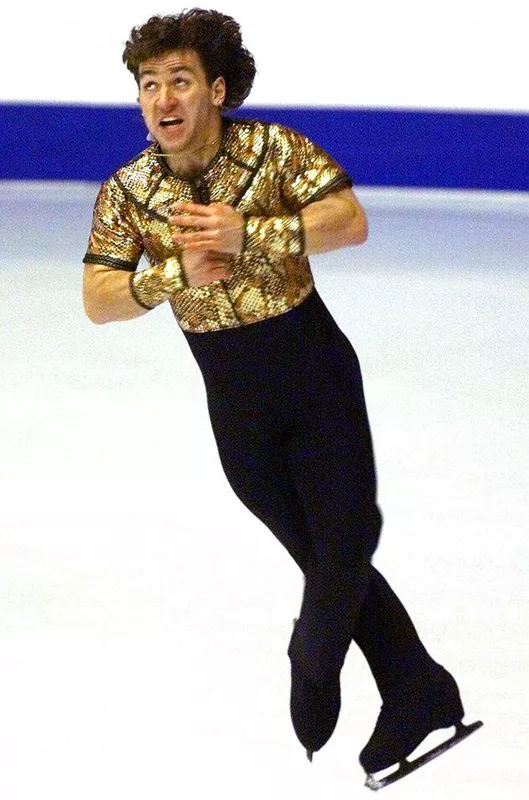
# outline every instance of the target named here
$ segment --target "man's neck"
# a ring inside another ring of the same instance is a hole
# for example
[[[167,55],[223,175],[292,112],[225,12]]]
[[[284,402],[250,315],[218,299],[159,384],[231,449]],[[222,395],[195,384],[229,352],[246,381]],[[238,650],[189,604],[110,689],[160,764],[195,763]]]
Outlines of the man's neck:
[[[208,165],[219,150],[222,138],[222,119],[219,119],[218,125],[209,131],[202,144],[188,151],[176,154],[168,154],[164,157],[169,167],[173,172],[184,175],[193,175],[197,173],[203,172]]]

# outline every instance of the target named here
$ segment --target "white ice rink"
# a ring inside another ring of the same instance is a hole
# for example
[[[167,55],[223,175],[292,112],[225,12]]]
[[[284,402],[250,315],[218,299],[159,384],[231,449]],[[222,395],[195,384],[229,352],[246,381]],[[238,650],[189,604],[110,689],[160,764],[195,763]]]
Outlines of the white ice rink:
[[[380,699],[360,652],[352,645],[343,673],[343,710],[335,735],[310,766],[291,728],[288,708],[289,666],[286,650],[301,598],[302,576],[272,535],[239,504],[224,481],[209,427],[201,378],[168,306],[131,322],[96,327],[84,317],[81,299],[82,264],[96,189],[92,184],[5,184],[0,187],[1,262],[0,271],[1,402],[0,429],[0,797],[5,800],[333,800],[370,797],[357,758],[376,721]],[[486,726],[467,742],[385,792],[388,800],[525,800],[529,791],[528,612],[529,202],[529,196],[359,190],[370,217],[370,239],[365,246],[311,259],[320,292],[360,355],[374,437],[385,526],[375,561],[407,606],[432,654],[456,674],[470,722],[481,717]]]

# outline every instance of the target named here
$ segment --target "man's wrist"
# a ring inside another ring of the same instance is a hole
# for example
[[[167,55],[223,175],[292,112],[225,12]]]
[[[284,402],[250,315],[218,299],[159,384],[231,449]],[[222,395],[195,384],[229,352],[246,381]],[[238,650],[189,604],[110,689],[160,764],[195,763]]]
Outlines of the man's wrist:
[[[300,257],[304,255],[305,247],[305,239],[303,223],[301,213],[297,214],[273,217],[244,216],[244,225],[242,254],[259,256],[263,255],[275,260],[291,257]]]
[[[138,272],[131,274],[129,285],[132,297],[141,306],[146,309],[151,310],[187,286],[184,270],[178,257],[171,257],[162,263]]]

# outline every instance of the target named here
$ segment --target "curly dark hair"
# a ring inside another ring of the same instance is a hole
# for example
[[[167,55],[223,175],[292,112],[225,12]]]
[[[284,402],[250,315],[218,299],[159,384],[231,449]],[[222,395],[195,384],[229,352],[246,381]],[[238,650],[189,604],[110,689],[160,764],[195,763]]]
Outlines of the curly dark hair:
[[[148,59],[174,49],[188,49],[197,52],[200,57],[209,83],[222,76],[226,83],[226,96],[223,108],[230,109],[238,108],[250,93],[256,72],[255,62],[251,53],[243,46],[239,24],[231,17],[214,10],[194,8],[175,15],[153,16],[144,25],[133,28],[123,54],[123,61],[139,83],[139,65]]]

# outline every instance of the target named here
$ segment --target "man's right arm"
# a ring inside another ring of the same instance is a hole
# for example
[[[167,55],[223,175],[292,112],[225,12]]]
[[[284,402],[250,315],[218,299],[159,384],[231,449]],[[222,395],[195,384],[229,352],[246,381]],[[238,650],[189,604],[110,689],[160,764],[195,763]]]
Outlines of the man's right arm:
[[[85,264],[83,282],[83,299],[85,311],[89,319],[96,324],[103,324],[108,322],[129,320],[141,316],[171,296],[175,290],[161,291],[167,270],[166,264],[151,267],[138,273],[133,273],[132,282],[136,285],[131,288],[131,272],[96,263]],[[203,286],[218,280],[230,279],[230,257],[217,253],[207,251],[200,253],[183,253],[182,258],[182,271],[186,286]],[[147,301],[146,306],[137,300],[143,298]],[[155,291],[148,291],[155,285]]]
[[[83,280],[83,299],[85,312],[90,320],[96,324],[133,319],[147,313],[148,309],[141,306],[135,301],[130,290],[130,272],[126,270],[121,270],[98,264],[85,264]]]

